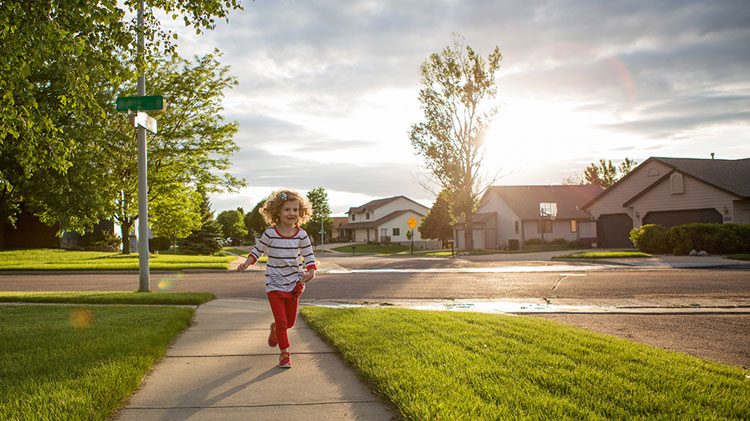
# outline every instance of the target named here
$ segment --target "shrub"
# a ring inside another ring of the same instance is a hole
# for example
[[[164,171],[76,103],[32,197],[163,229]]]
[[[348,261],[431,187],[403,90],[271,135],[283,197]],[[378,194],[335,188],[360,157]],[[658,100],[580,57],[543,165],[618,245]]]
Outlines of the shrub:
[[[163,237],[156,237],[149,240],[149,250],[152,254],[158,251],[165,251],[170,249],[171,243],[170,239]]]
[[[561,246],[563,245],[567,245],[568,241],[562,238],[557,238],[550,241],[549,240],[549,244],[553,245],[557,245]]]
[[[528,246],[529,245],[541,245],[542,243],[542,242],[541,238],[533,238],[525,240],[524,244]]]
[[[711,254],[720,254],[741,253],[750,251],[750,226],[733,224],[706,224],[696,223],[672,227],[670,231],[670,241],[673,246],[673,253],[677,255],[685,255],[694,249],[699,251],[704,250]]]
[[[120,251],[121,240],[119,236],[110,231],[106,230],[104,231],[98,231],[94,233],[87,234],[83,237],[84,249],[86,250],[95,251],[116,252]]]
[[[638,250],[646,253],[663,254],[672,252],[673,248],[670,242],[670,231],[666,228],[657,224],[648,224],[640,227],[632,229],[630,233],[630,239]]]

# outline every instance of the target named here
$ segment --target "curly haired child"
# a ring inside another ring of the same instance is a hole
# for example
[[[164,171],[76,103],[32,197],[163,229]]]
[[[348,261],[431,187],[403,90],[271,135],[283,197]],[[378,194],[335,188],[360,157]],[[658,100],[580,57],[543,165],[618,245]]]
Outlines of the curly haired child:
[[[241,272],[257,262],[264,253],[268,255],[265,276],[266,290],[274,320],[270,327],[268,343],[272,348],[278,345],[281,352],[279,366],[283,368],[291,368],[291,362],[287,330],[295,324],[298,307],[299,298],[307,283],[315,277],[316,264],[310,240],[307,234],[300,226],[308,221],[312,215],[312,208],[306,197],[293,191],[283,190],[272,193],[260,211],[266,222],[271,225],[262,235],[244,263],[239,265],[237,272]]]

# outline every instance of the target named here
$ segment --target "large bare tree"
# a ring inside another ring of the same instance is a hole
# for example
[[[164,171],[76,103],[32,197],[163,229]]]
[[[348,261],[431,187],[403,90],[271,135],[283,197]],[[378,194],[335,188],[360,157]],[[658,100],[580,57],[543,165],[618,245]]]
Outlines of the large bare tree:
[[[465,46],[463,38],[454,34],[453,47],[446,47],[442,52],[433,54],[421,65],[422,85],[419,98],[425,121],[412,125],[410,133],[411,142],[417,154],[423,157],[426,166],[448,195],[453,216],[465,215],[465,249],[473,250],[472,216],[481,195],[495,179],[483,180],[481,166],[484,156],[483,140],[489,124],[497,111],[497,106],[491,103],[497,92],[495,77],[502,57],[497,46],[486,60],[469,46]]]

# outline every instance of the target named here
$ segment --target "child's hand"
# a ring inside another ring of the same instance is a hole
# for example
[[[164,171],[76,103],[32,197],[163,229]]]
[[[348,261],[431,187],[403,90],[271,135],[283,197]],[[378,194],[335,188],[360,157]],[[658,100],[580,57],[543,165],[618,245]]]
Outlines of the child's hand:
[[[315,269],[309,269],[306,274],[305,274],[301,280],[301,282],[306,283],[312,280],[315,276]]]
[[[240,272],[241,272],[248,268],[250,266],[246,263],[248,262],[243,262],[237,267],[237,271]]]

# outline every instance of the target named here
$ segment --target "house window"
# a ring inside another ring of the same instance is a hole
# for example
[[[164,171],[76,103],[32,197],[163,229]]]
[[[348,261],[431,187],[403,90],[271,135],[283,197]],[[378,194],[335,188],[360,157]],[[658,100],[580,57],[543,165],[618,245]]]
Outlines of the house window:
[[[368,211],[366,214],[366,219],[369,220],[370,218],[370,214]]]
[[[571,220],[570,222],[571,232],[575,233],[576,231],[577,233],[578,229],[577,225],[578,225],[576,220]]]
[[[671,193],[674,194],[679,194],[684,193],[684,187],[683,178],[682,174],[676,173],[671,175],[670,179]]]
[[[538,214],[542,217],[556,217],[557,215],[557,203],[539,203],[540,214]]]
[[[552,233],[552,222],[554,221],[547,219],[542,219],[544,220],[539,220],[537,226],[537,232],[540,233],[544,232],[545,233]]]
[[[400,229],[398,228],[393,228],[392,231],[394,237],[396,236],[400,236]]]
[[[519,234],[520,232],[520,221],[514,221],[514,226],[515,234]]]
[[[381,238],[387,237],[387,229],[385,228],[381,228]]]
[[[351,216],[351,220],[354,221],[356,220],[356,218],[355,214],[352,214]]]

